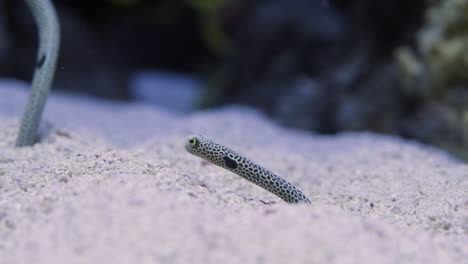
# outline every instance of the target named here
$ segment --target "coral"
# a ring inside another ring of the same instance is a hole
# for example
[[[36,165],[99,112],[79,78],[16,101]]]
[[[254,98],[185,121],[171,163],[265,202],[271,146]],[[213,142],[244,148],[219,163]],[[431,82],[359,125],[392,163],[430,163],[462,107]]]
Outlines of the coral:
[[[415,48],[403,47],[396,49],[396,60],[402,81],[403,91],[407,96],[411,96],[420,102],[420,107],[408,120],[410,124],[408,134],[417,135],[417,138],[427,142],[446,149],[464,159],[468,159],[467,149],[468,145],[468,91],[467,87],[468,73],[468,0],[454,0],[450,1],[440,1],[426,11],[426,24],[418,31]]]
[[[468,0],[454,0],[452,1],[443,1],[439,4],[427,10],[426,15],[426,25],[419,31],[417,43],[417,52],[419,56],[415,54],[408,48],[401,48],[397,50],[397,59],[404,80],[410,80],[410,86],[422,88],[419,94],[433,98],[439,98],[449,93],[450,88],[464,82],[468,79]]]

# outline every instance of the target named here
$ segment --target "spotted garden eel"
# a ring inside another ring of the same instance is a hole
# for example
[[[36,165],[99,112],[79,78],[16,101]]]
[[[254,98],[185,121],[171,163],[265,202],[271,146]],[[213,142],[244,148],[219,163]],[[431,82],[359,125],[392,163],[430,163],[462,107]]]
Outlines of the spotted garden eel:
[[[289,182],[279,176],[255,163],[247,158],[226,147],[212,141],[201,136],[190,136],[185,143],[185,147],[188,152],[192,154],[233,172],[245,179],[276,195],[287,203],[310,203],[310,200],[297,188]]]
[[[16,147],[29,146],[35,143],[37,136],[37,132],[43,111],[56,69],[56,62],[58,57],[60,41],[60,30],[58,18],[51,0],[25,0],[30,9],[38,27],[39,37],[39,45],[36,65],[32,82],[31,89],[27,105],[21,123],[20,129],[16,141]]]

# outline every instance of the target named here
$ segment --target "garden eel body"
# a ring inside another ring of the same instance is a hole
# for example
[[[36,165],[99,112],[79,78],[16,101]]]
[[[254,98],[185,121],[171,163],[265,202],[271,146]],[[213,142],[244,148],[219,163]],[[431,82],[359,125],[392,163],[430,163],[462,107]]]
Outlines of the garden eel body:
[[[18,136],[16,140],[16,146],[28,146],[34,144],[37,138],[37,132],[41,117],[54,76],[59,51],[60,37],[60,32],[58,18],[52,3],[50,0],[25,0],[30,9],[38,27],[39,37],[39,45],[36,65],[32,82],[30,94],[24,115],[23,116]]]
[[[230,149],[203,137],[199,136],[192,136],[187,139],[185,146],[188,152],[203,159],[207,160],[214,164],[229,170],[237,174],[243,178],[255,184],[276,195],[286,202],[289,203],[310,203],[310,200],[297,188],[287,181],[270,171],[260,166]]]

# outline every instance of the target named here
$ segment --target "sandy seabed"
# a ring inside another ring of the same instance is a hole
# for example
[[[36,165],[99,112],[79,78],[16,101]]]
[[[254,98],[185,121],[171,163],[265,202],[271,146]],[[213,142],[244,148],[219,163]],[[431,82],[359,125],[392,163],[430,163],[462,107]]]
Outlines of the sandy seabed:
[[[32,147],[14,148],[14,142],[27,94],[22,83],[3,80],[0,84],[0,263],[328,263],[468,263],[468,166],[437,149],[394,137],[365,133],[349,133],[332,136],[325,136],[279,127],[254,110],[234,106],[216,110],[179,115],[149,105],[116,103],[54,93],[49,100],[44,116],[41,142]],[[232,148],[296,184],[312,201],[312,205],[288,205],[269,193],[231,173],[188,154],[183,147],[185,138],[191,134],[202,134]]]

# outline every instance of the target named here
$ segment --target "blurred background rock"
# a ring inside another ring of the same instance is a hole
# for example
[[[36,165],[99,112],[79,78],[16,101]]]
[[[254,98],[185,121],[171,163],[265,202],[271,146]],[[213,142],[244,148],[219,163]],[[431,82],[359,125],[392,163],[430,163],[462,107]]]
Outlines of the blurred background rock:
[[[468,159],[468,0],[398,0],[392,1],[380,0],[170,0],[54,0],[62,25],[62,45],[54,88],[117,100],[141,101],[166,107],[179,112],[188,112],[198,108],[216,107],[227,104],[243,104],[257,108],[284,125],[330,134],[342,131],[372,131],[399,135],[443,148],[464,159]],[[34,65],[37,39],[35,25],[23,1],[13,0],[0,0],[0,76],[30,81]]]

